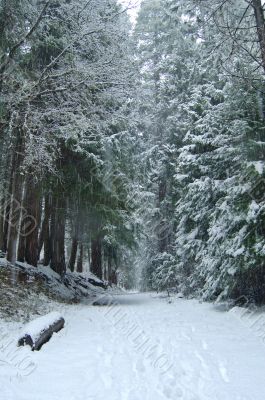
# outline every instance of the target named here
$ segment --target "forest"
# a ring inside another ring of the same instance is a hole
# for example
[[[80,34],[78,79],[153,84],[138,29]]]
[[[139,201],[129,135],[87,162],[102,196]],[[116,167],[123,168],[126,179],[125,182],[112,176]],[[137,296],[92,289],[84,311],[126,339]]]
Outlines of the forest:
[[[0,376],[1,400],[264,400],[265,336],[265,0],[0,0]]]
[[[82,273],[88,271],[112,285],[145,291],[176,290],[185,296],[213,300],[245,298],[259,304],[265,303],[265,176],[264,172],[265,116],[265,31],[264,6],[262,0],[142,0],[136,21],[128,16],[135,5],[131,2],[121,4],[115,0],[0,0],[0,163],[1,185],[0,244],[1,254],[12,266],[19,262],[34,266],[47,266],[63,277],[67,271]]]

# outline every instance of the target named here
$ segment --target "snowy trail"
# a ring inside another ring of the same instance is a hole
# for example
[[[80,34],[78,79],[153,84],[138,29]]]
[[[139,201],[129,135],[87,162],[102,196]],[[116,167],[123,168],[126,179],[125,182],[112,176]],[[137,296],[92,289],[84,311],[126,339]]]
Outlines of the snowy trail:
[[[37,366],[36,370],[28,376],[16,376],[16,369],[9,354],[9,366],[0,361],[0,371],[1,399],[6,400],[160,400],[168,399],[199,400],[264,400],[265,396],[264,371],[265,367],[265,346],[259,338],[232,313],[217,311],[211,304],[201,304],[194,300],[177,299],[171,304],[150,294],[116,296],[117,303],[110,306],[89,306],[85,305],[67,306],[63,310],[66,321],[66,328],[57,334],[40,352],[30,352],[27,348],[19,349],[19,354],[32,359]]]

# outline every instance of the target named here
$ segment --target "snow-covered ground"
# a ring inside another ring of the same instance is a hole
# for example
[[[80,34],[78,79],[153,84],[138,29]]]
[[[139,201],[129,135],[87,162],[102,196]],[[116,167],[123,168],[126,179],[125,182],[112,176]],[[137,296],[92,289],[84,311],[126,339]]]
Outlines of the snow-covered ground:
[[[241,311],[237,309],[227,312],[220,311],[210,304],[201,304],[194,300],[175,299],[170,305],[166,300],[150,294],[132,294],[116,296],[114,304],[102,306],[80,305],[65,306],[59,310],[66,320],[66,327],[56,335],[38,352],[31,352],[27,347],[16,349],[14,339],[19,333],[19,324],[1,323],[2,332],[9,331],[12,338],[2,339],[0,357],[0,377],[1,399],[6,400],[156,400],[164,399],[203,400],[265,400],[264,372],[265,368],[265,346],[261,335],[256,332],[254,324],[240,316]]]

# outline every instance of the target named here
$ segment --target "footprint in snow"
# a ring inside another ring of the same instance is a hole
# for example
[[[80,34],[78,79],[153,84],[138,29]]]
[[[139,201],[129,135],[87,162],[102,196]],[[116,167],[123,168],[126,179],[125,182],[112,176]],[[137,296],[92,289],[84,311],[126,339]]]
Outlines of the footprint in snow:
[[[183,389],[182,389],[180,384],[179,383],[178,375],[172,376],[172,375],[168,377],[164,380],[164,381],[162,390],[165,397],[169,399],[179,399],[183,398],[184,394]]]
[[[142,374],[146,371],[146,369],[144,365],[142,360],[140,359],[136,361],[135,366],[135,371],[139,374],[141,375]]]
[[[208,345],[203,339],[201,343],[202,344],[202,348],[205,350],[208,350]]]
[[[222,378],[225,383],[229,383],[230,381],[229,377],[228,376],[227,368],[225,366],[223,362],[219,361],[219,371]]]

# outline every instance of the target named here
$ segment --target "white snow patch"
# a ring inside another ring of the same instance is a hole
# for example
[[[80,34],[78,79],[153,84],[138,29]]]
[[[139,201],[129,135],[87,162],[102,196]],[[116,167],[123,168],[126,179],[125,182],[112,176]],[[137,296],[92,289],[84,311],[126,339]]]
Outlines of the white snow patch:
[[[115,306],[105,307],[95,307],[82,304],[65,306],[63,313],[67,321],[67,327],[61,331],[39,352],[22,352],[23,348],[18,348],[19,354],[31,358],[37,367],[30,375],[17,377],[11,359],[8,368],[0,363],[0,379],[1,395],[4,400],[133,400],[173,400],[265,400],[264,374],[265,364],[265,347],[259,337],[252,332],[253,327],[244,323],[239,317],[236,306],[231,313],[214,309],[213,305],[192,300],[174,299],[171,303],[151,293],[122,295],[115,297]],[[167,358],[170,362],[169,367],[165,373],[159,369]],[[153,358],[154,352],[149,345],[154,343],[159,358]],[[10,327],[1,321],[0,325],[10,332]],[[12,327],[18,329],[18,324]]]

